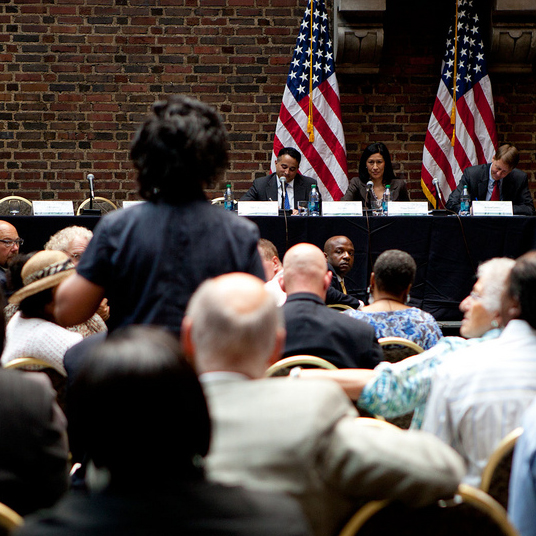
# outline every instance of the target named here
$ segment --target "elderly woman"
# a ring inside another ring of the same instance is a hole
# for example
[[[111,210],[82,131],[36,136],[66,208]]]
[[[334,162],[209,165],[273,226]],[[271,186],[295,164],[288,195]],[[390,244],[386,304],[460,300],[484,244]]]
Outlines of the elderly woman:
[[[344,201],[359,201],[366,202],[366,208],[372,208],[381,204],[386,185],[390,185],[391,197],[391,201],[409,201],[409,196],[405,180],[396,178],[393,171],[390,155],[386,146],[382,143],[373,143],[366,148],[361,157],[359,167],[359,176],[351,179],[348,189],[342,199]],[[370,196],[367,196],[367,182],[372,180],[373,186]]]
[[[409,292],[415,278],[416,270],[416,263],[408,253],[398,250],[387,250],[379,256],[374,265],[370,281],[370,291],[373,295],[369,300],[370,304],[360,310],[348,311],[349,316],[366,322],[374,326],[377,338],[393,336],[406,338],[414,342],[423,348],[428,349],[435,345],[442,336],[439,326],[432,316],[418,308],[405,305],[409,299]]]
[[[25,263],[21,272],[23,286],[8,299],[11,304],[18,304],[19,309],[9,322],[6,329],[6,343],[1,359],[3,364],[15,359],[23,357],[31,357],[40,359],[47,362],[62,375],[67,376],[63,363],[64,354],[70,347],[82,340],[82,335],[68,331],[56,324],[54,316],[55,292],[58,284],[74,272],[74,266],[66,254],[58,251],[40,251],[29,258]]]
[[[338,382],[352,399],[356,400],[359,407],[372,413],[391,418],[414,412],[411,428],[420,428],[424,414],[425,407],[430,391],[435,368],[450,356],[453,351],[498,337],[500,333],[501,318],[500,314],[502,294],[507,280],[515,261],[507,258],[496,258],[485,262],[479,268],[477,274],[478,278],[470,295],[461,302],[460,307],[464,314],[460,332],[463,337],[444,337],[432,349],[394,364],[383,362],[372,371],[353,369],[322,372],[323,377],[329,377]],[[317,376],[318,371],[301,371],[304,377]]]

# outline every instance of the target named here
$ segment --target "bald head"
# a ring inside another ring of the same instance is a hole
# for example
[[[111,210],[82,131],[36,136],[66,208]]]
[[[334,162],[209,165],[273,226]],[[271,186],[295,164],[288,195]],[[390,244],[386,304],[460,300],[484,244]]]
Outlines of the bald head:
[[[265,289],[263,281],[251,275],[242,273],[234,273],[220,276],[204,282],[193,295],[188,305],[182,331],[185,350],[193,359],[198,372],[219,371],[229,371],[240,372],[252,377],[260,377],[276,353],[278,359],[284,337],[284,324],[281,311],[277,307],[273,298]]]
[[[284,289],[289,295],[301,292],[308,292],[313,293],[325,299],[326,291],[330,284],[331,280],[331,272],[328,272],[326,260],[322,251],[317,247],[311,244],[303,243],[290,248],[285,255],[283,261],[283,279]]]
[[[12,242],[10,245],[3,242],[0,242],[0,266],[5,267],[10,259],[19,253],[19,244]],[[18,233],[15,227],[7,221],[0,220],[0,240],[4,240],[13,241],[19,239]]]

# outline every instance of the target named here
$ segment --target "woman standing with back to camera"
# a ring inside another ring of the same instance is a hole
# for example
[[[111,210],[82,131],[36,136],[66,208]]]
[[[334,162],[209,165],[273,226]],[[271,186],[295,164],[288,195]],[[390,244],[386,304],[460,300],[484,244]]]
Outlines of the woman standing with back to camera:
[[[346,193],[341,200],[344,201],[361,201],[366,204],[364,208],[373,208],[372,203],[373,200],[381,202],[386,185],[390,185],[391,201],[409,201],[409,196],[405,180],[396,178],[393,171],[390,155],[386,145],[380,142],[369,145],[364,151],[360,160],[359,169],[359,176],[351,179]],[[370,194],[367,199],[367,182],[372,180],[373,186]]]

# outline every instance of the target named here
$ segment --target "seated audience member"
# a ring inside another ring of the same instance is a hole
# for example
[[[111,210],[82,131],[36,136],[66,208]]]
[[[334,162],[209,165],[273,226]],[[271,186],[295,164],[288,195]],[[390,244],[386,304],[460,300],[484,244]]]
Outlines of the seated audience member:
[[[316,179],[299,174],[298,170],[301,159],[301,155],[299,151],[291,147],[281,148],[275,163],[276,172],[264,177],[255,179],[249,190],[242,196],[241,201],[276,201],[277,199],[280,209],[293,210],[293,214],[298,214],[298,201],[308,201],[312,184],[317,185]],[[283,181],[285,186],[283,191],[282,185]]]
[[[64,377],[66,373],[63,363],[63,357],[68,348],[82,340],[82,335],[70,332],[57,324],[54,315],[54,305],[57,286],[74,272],[74,266],[66,254],[58,251],[40,251],[29,258],[24,265],[21,272],[23,286],[9,298],[9,302],[18,305],[19,310],[11,319],[6,328],[6,345],[0,361],[4,364],[22,357],[31,357],[40,359],[48,363]]]
[[[281,288],[281,283],[283,276],[283,268],[276,247],[270,240],[260,238],[258,244],[259,253],[263,262],[266,280],[266,288],[274,297],[278,306],[282,306],[285,302],[287,298],[286,294]],[[357,298],[343,293],[332,286],[327,291],[325,302],[328,304],[342,304],[357,308],[363,305]]]
[[[308,534],[298,508],[289,498],[270,494],[253,493],[242,489],[210,483],[205,480],[201,460],[208,453],[211,427],[205,399],[195,373],[179,353],[179,343],[172,335],[156,328],[137,326],[115,332],[106,341],[93,349],[70,393],[68,410],[69,424],[75,448],[84,450],[99,474],[105,472],[108,482],[106,488],[89,493],[71,492],[51,510],[43,512],[28,520],[18,535],[51,535],[104,536],[122,534],[150,535],[161,534],[216,535],[304,535]]]
[[[373,368],[379,363],[383,355],[375,336],[374,329],[366,323],[349,318],[339,312],[326,307],[325,300],[326,292],[330,285],[332,274],[327,268],[325,257],[319,248],[311,244],[303,243],[290,248],[283,259],[283,288],[287,293],[287,299],[283,307],[286,329],[286,340],[283,357],[301,354],[312,355],[326,359],[338,367],[348,367]]]
[[[78,226],[71,226],[62,229],[50,237],[49,241],[45,244],[44,249],[62,251],[67,254],[76,268],[93,235],[92,231],[84,227]],[[106,321],[109,317],[109,309],[106,298],[101,303],[95,314],[87,321],[82,324],[76,326],[72,326],[69,330],[78,332],[85,337],[101,332],[107,331]]]
[[[527,174],[515,168],[519,161],[519,154],[517,148],[510,144],[506,144],[499,147],[490,164],[472,166],[465,169],[456,189],[451,193],[447,202],[446,208],[453,211],[458,212],[460,208],[460,201],[464,186],[467,186],[468,192],[472,200],[490,201],[512,201],[513,213],[519,215],[535,215],[535,209],[533,199],[529,189]]]
[[[509,490],[508,515],[521,536],[536,536],[536,413],[536,398],[525,412],[522,423],[523,433],[517,441],[514,452]]]
[[[19,253],[19,248],[23,243],[23,239],[19,238],[16,228],[8,222],[0,220],[0,287],[6,296],[8,295],[6,281],[6,274],[8,267],[8,261]]]
[[[154,103],[151,114],[135,135],[131,149],[131,157],[137,170],[140,195],[148,201],[126,210],[119,210],[108,214],[99,221],[94,236],[76,268],[77,272],[57,289],[55,317],[62,326],[83,323],[94,314],[105,295],[110,305],[109,330],[132,324],[148,324],[161,325],[178,333],[188,298],[204,279],[228,272],[242,271],[264,278],[264,273],[257,249],[258,229],[252,222],[210,204],[203,189],[216,186],[228,163],[227,133],[221,119],[214,109],[203,103],[184,96],[172,96],[166,101]]]
[[[409,201],[409,196],[405,180],[396,178],[393,171],[390,154],[385,144],[380,142],[369,145],[364,151],[359,164],[359,176],[351,179],[347,191],[341,200],[344,201],[362,201],[367,209],[381,207],[386,185],[390,185],[390,191],[391,201]],[[373,181],[373,187],[368,195],[367,193],[367,182]]]
[[[328,266],[329,271],[331,271],[333,275],[330,285],[346,295],[347,293],[344,277],[353,269],[355,249],[353,244],[350,239],[344,236],[333,236],[326,241],[324,247],[324,253]]]
[[[373,370],[350,370],[328,371],[306,370],[300,374],[304,377],[317,378],[322,377],[337,381],[350,397],[357,402],[358,407],[371,413],[389,418],[401,416],[414,411],[411,427],[419,429],[421,426],[436,367],[450,358],[453,351],[492,339],[496,339],[501,333],[500,324],[501,297],[514,260],[505,258],[497,258],[484,262],[478,269],[478,278],[470,295],[460,303],[460,309],[465,313],[460,332],[463,337],[444,337],[432,348],[422,353],[396,363],[382,362]]]
[[[479,486],[482,471],[489,457],[503,437],[521,424],[523,413],[536,396],[536,252],[530,252],[518,258],[511,271],[502,300],[501,315],[506,326],[499,338],[455,352],[448,361],[437,367],[423,422],[423,429],[433,433],[460,453],[466,462],[468,473],[465,480],[468,484]]]
[[[345,313],[354,318],[366,321],[374,327],[378,338],[394,336],[409,339],[425,349],[429,349],[437,343],[442,335],[439,327],[433,316],[418,308],[405,305],[409,300],[409,293],[415,278],[416,270],[416,263],[408,253],[398,250],[387,250],[380,255],[374,264],[370,282],[370,290],[372,294],[369,305],[358,311],[349,311]]]
[[[246,274],[228,274],[206,282],[196,291],[188,306],[181,335],[187,356],[194,359],[207,399],[213,425],[213,440],[207,462],[208,475],[214,480],[229,484],[240,483],[252,489],[286,492],[298,499],[316,535],[330,536],[336,533],[361,500],[389,498],[398,499],[413,505],[421,505],[454,494],[463,472],[459,457],[448,447],[426,434],[369,426],[357,417],[357,412],[341,389],[331,381],[295,381],[290,378],[262,378],[269,364],[279,359],[284,345],[285,332],[282,312],[259,280]]]
[[[281,285],[283,274],[283,267],[278,254],[277,249],[271,241],[261,238],[258,242],[258,249],[262,261],[266,279],[265,288],[275,298],[277,306],[282,306],[285,302],[287,298],[286,293],[282,290]]]
[[[56,402],[56,393],[53,389],[48,378],[42,374],[5,370],[0,367],[0,501],[23,516],[42,508],[52,506],[68,488],[68,450],[65,417]],[[0,314],[0,352],[4,345],[4,320]],[[5,300],[0,290],[0,301]]]

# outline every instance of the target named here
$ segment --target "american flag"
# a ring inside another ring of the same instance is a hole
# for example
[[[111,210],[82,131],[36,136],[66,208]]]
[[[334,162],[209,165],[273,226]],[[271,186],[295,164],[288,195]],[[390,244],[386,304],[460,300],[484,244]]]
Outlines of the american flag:
[[[318,179],[320,191],[324,200],[339,200],[346,191],[348,186],[346,151],[344,135],[341,119],[340,98],[334,63],[332,42],[329,33],[329,22],[326,9],[322,0],[310,0],[302,21],[291,64],[275,133],[271,169],[275,172],[275,160],[280,149],[284,147],[294,147],[301,152],[302,158],[299,170],[301,174]]]
[[[494,115],[493,97],[484,54],[484,48],[479,29],[479,19],[473,7],[473,0],[457,0],[455,23],[449,30],[440,83],[433,110],[429,123],[424,145],[421,182],[424,192],[435,207],[435,187],[432,182],[433,178],[439,179],[439,186],[445,202],[460,180],[463,170],[470,166],[490,162],[497,146],[497,136]],[[453,90],[454,79],[456,92],[454,97]]]

